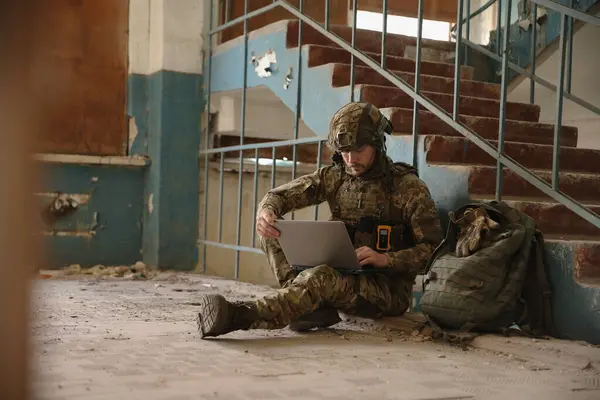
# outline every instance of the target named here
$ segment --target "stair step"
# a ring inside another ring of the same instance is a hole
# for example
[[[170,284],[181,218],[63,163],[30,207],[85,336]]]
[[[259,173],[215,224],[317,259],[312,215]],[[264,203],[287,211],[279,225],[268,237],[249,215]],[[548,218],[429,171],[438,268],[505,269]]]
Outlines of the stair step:
[[[355,47],[362,51],[381,54],[381,33],[376,31],[357,29],[356,34]],[[415,38],[409,36],[393,34],[386,34],[386,54],[396,56],[403,56],[406,45],[413,46],[416,42]],[[423,41],[423,48],[430,49],[424,57],[444,58],[444,54],[451,55],[455,49],[454,43],[427,39]],[[303,24],[302,40],[302,44],[315,44],[338,47],[336,44],[307,24]],[[288,48],[298,47],[298,20],[287,20],[286,43]],[[340,37],[349,44],[351,44],[352,34],[351,26],[331,25],[329,30]]]
[[[475,97],[495,99],[500,99],[500,86],[496,84],[487,83],[469,80],[461,80],[461,94]],[[427,75],[421,75],[421,90],[430,92],[443,93],[454,93],[454,79],[450,78]],[[355,66],[355,84],[365,84],[387,86],[396,88],[396,86],[379,73],[369,67]],[[334,87],[338,87],[350,85],[351,65],[336,63],[333,67],[332,83]],[[389,71],[395,74],[398,78],[402,79],[412,86],[415,84],[415,74],[411,72],[397,71]]]
[[[544,144],[553,144],[554,125],[522,121],[506,120],[505,141]],[[460,121],[476,133],[488,140],[497,140],[498,136],[499,118],[460,115]],[[430,112],[422,109],[419,112],[419,133],[463,137],[449,125]],[[391,121],[395,132],[403,134],[412,134],[413,109],[412,108],[385,108],[381,110]],[[576,127],[570,127],[564,126],[562,130],[561,147],[576,147],[578,131]]]
[[[313,67],[331,63],[338,63],[351,64],[351,54],[342,48],[336,47],[317,45],[308,45],[308,66]],[[454,77],[455,64],[426,61],[421,61],[421,73],[428,75],[448,77]],[[415,60],[404,57],[386,55],[386,68],[397,71],[415,72]],[[460,75],[462,79],[473,79],[474,68],[469,66],[461,66]],[[380,63],[380,53],[371,53],[364,53],[377,62]],[[365,65],[362,61],[355,59],[356,65],[361,66]]]
[[[535,220],[538,229],[547,237],[555,239],[565,239],[572,240],[577,238],[594,239],[600,239],[600,229],[595,226],[570,210],[564,205],[559,203],[543,202],[513,201],[506,201],[511,206],[520,210]],[[590,206],[591,211],[600,215],[600,206]]]
[[[545,244],[555,244],[568,248],[564,250],[570,249],[571,257],[573,265],[575,280],[582,284],[596,287],[600,287],[600,241],[594,240],[583,240],[579,241],[558,239],[551,238],[545,240]]]
[[[371,103],[380,108],[392,107],[407,108],[413,107],[414,100],[399,88],[373,85],[357,85],[361,90],[360,101]],[[460,96],[459,107],[459,113],[467,115],[491,117],[498,118],[500,102],[497,100],[465,96]],[[538,122],[541,108],[537,105],[507,102],[507,119]],[[448,112],[452,113],[454,95],[421,91],[422,95]]]
[[[426,148],[426,159],[428,163],[439,164],[466,165],[485,165],[496,166],[496,159],[465,137],[453,137],[437,135],[425,138]],[[505,154],[526,168],[552,171],[553,147],[549,145],[531,144],[525,143],[505,142]],[[600,150],[585,149],[581,148],[566,147],[560,149],[559,167],[561,172],[593,173],[600,174]],[[497,149],[498,141],[493,140],[488,143]]]
[[[577,201],[586,204],[600,204],[600,176],[588,174],[561,172],[559,175],[559,187],[561,192]],[[531,184],[512,171],[505,168],[503,173],[502,198],[509,200],[525,200],[547,201],[551,198]],[[487,166],[479,166],[475,167],[470,167],[469,181],[469,195],[475,198],[490,198],[495,195],[496,183],[496,168]],[[553,174],[549,171],[533,171],[538,177],[549,184],[551,184]]]

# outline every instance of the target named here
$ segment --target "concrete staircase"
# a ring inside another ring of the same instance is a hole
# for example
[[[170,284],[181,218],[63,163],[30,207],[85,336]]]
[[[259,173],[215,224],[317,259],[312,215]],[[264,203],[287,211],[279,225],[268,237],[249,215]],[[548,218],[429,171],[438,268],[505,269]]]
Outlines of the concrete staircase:
[[[557,328],[566,337],[600,344],[600,230],[551,199],[511,171],[504,170],[503,197],[533,217],[546,238],[546,253],[555,294],[554,299]],[[448,211],[470,199],[494,199],[497,161],[429,112],[421,108],[418,145],[419,175],[428,183],[444,222]],[[274,51],[277,59],[273,75],[267,78],[259,78],[250,60],[243,60],[243,40],[238,38],[220,46],[214,51],[210,82],[214,93],[242,89],[243,65],[248,68],[248,88],[266,86],[293,111],[297,106],[298,20],[278,22],[251,33],[248,40],[248,55],[262,56],[268,50]],[[302,45],[301,112],[303,121],[319,136],[327,134],[327,123],[335,111],[350,100],[350,55],[313,29],[304,24]],[[354,99],[373,103],[389,116],[396,131],[388,141],[388,152],[393,159],[411,162],[413,99],[373,70],[357,61]],[[537,105],[508,103],[505,148],[508,155],[547,181],[551,181],[553,126],[538,123],[540,109]],[[560,187],[567,195],[592,206],[593,211],[600,212],[600,151],[576,148],[577,128],[565,126],[562,132]],[[473,67],[462,67],[460,113],[462,122],[495,145],[498,135],[499,85],[473,81]],[[421,84],[423,95],[447,111],[452,111],[454,65],[441,62],[452,57],[455,48],[452,43],[424,40]],[[389,34],[387,41],[387,67],[410,84],[414,84],[414,60],[404,56],[415,51],[416,38]],[[357,30],[356,46],[376,60],[380,59],[381,33]],[[334,26],[332,31],[350,43],[351,33],[350,27]],[[292,68],[292,81],[288,88],[284,88],[285,74]]]

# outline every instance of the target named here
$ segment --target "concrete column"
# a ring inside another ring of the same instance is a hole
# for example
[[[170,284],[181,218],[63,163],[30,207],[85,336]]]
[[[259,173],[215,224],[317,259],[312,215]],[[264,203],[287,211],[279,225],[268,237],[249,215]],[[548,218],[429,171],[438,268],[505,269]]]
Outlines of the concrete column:
[[[130,117],[131,138],[129,148],[130,154],[147,154],[152,160],[145,177],[142,253],[144,262],[160,267],[191,270],[196,266],[197,260],[199,170],[198,153],[203,105],[202,81],[204,12],[204,3],[196,0],[130,0],[130,63],[128,113]]]

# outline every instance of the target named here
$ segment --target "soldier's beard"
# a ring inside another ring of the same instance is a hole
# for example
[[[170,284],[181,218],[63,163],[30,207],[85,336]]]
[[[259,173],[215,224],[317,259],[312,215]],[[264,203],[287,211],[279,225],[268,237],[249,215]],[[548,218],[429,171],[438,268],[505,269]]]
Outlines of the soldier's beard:
[[[363,173],[367,170],[367,166],[363,164],[357,163],[351,163],[353,164],[349,164],[348,166],[352,171],[355,175],[359,175]]]

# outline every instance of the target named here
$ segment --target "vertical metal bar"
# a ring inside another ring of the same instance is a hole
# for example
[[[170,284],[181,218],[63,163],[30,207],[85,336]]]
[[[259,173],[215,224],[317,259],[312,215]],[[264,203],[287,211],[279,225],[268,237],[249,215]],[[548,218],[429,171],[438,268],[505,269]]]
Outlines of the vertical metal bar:
[[[453,112],[453,119],[457,122],[459,119],[460,88],[460,73],[461,69],[460,58],[460,49],[462,41],[462,27],[463,11],[464,5],[463,0],[458,0],[457,21],[457,32],[456,37],[455,60],[454,87]]]
[[[225,7],[225,23],[229,22],[230,16],[230,0],[226,0]]]
[[[244,140],[246,121],[246,103],[247,81],[247,64],[246,60],[248,59],[248,19],[245,19],[243,24],[244,28],[244,46],[243,79],[241,114],[240,145],[244,145]],[[243,177],[243,150],[239,150],[238,191],[238,205],[237,209],[238,213],[237,217],[236,236],[236,242],[237,246],[240,246],[241,240],[241,225],[242,203]],[[239,250],[235,250],[235,266],[234,279],[237,280],[239,276]],[[244,5],[244,15],[248,14],[249,0],[245,0]]]
[[[353,50],[356,46],[356,36],[357,4],[357,0],[352,0],[353,14],[351,43]],[[351,54],[351,60],[350,83],[350,90],[351,92],[350,97],[350,101],[353,102],[355,101],[354,96],[355,96],[354,92],[355,80],[355,58],[353,54]]]
[[[276,148],[275,145],[272,149],[272,157],[271,176],[271,187],[272,189],[275,188],[276,182]]]
[[[317,155],[317,170],[321,169],[322,163],[322,146],[323,142],[319,140],[318,144]],[[314,221],[318,220],[319,210],[319,204],[315,205],[314,214]]]
[[[218,238],[218,242],[221,242],[222,238],[222,233],[223,211],[223,204],[224,198],[223,194],[224,190],[224,163],[225,155],[223,151],[220,155],[220,169],[219,167],[220,174],[219,183],[220,181],[219,190],[219,207]]]
[[[504,38],[502,56],[502,67],[501,90],[499,121],[498,152],[498,157],[502,156],[504,153],[504,141],[506,121],[507,86],[509,82],[508,71],[508,48],[510,40],[510,29],[506,29]],[[497,163],[496,190],[496,200],[500,201],[502,193],[503,165],[499,158],[498,158]],[[507,0],[506,26],[507,28],[510,24],[512,0]]]
[[[530,64],[530,68],[532,76],[535,76],[536,69],[537,43],[537,4],[532,1],[532,29],[531,38],[530,53],[531,59]],[[535,104],[535,83],[534,79],[530,79],[530,104]]]
[[[256,220],[256,216],[258,196],[258,187],[259,165],[259,150],[257,147],[255,150],[255,155],[254,180],[253,185],[254,183],[253,192],[253,220],[251,229],[252,233],[251,242],[251,247],[255,248],[256,228],[255,230]]]
[[[501,45],[502,35],[501,36],[502,29],[502,25],[501,27],[502,21],[501,17],[502,13],[502,0],[498,0],[497,3],[497,23],[496,40],[496,44],[497,46],[496,51],[499,56],[501,53]]]
[[[325,0],[325,11],[324,24],[324,28],[327,30],[329,30],[329,26],[330,26],[329,22],[330,18],[330,0]]]
[[[415,66],[415,83],[414,85],[416,93],[420,93],[421,79],[421,61],[422,53],[421,55],[422,39],[423,17],[423,0],[418,0],[418,23],[417,40]],[[419,125],[419,104],[415,99],[413,110],[413,120],[412,131],[413,147],[412,164],[415,169],[418,165],[418,147]]]
[[[206,123],[204,150],[208,150],[210,130],[210,122],[211,86],[212,48],[212,35],[211,33],[213,25],[214,9],[214,4],[211,0],[210,6],[209,27],[207,37],[207,50],[206,54],[207,60],[207,65],[205,73],[206,77],[207,87]],[[203,217],[204,221],[203,232],[203,239],[205,242],[208,240],[207,236],[208,222],[207,224],[208,208],[209,169],[208,155],[204,154],[204,204]],[[207,247],[205,243],[203,244],[202,259],[202,269],[203,273],[206,273]]]
[[[467,11],[466,18],[466,35],[465,35],[467,40],[470,40],[470,31],[471,9],[471,2],[470,0],[466,0],[466,7]],[[470,49],[469,46],[465,46],[464,63],[465,66],[468,65],[468,53]]]
[[[299,136],[300,123],[301,117],[301,104],[302,98],[301,94],[302,82],[302,36],[303,24],[302,20],[299,20],[298,43],[298,53],[297,76],[297,86],[296,101],[294,125],[294,139],[297,140]],[[292,148],[293,152],[292,157],[292,180],[296,179],[297,169],[297,144],[293,144]],[[304,0],[299,0],[299,9],[300,13],[304,13]],[[292,221],[296,216],[292,211],[291,216]]]
[[[567,56],[566,67],[566,84],[565,91],[570,94],[572,85],[572,74],[573,52],[573,45],[574,23],[574,18],[569,16],[567,22],[567,41],[568,39],[567,51],[566,58]],[[569,6],[574,9],[575,4],[575,0],[570,0]]]
[[[552,172],[552,186],[554,191],[559,191],[559,170],[560,148],[560,137],[562,129],[563,96],[564,92],[565,65],[566,51],[566,44],[568,40],[567,34],[568,30],[568,15],[561,15],[561,27],[560,36],[559,55],[560,59],[559,64],[559,76],[557,84],[556,101],[556,120],[554,132],[553,157]]]
[[[380,64],[382,68],[386,69],[386,60],[387,56],[386,51],[387,24],[388,16],[388,0],[383,0],[383,24],[382,28],[381,47],[381,60]]]

